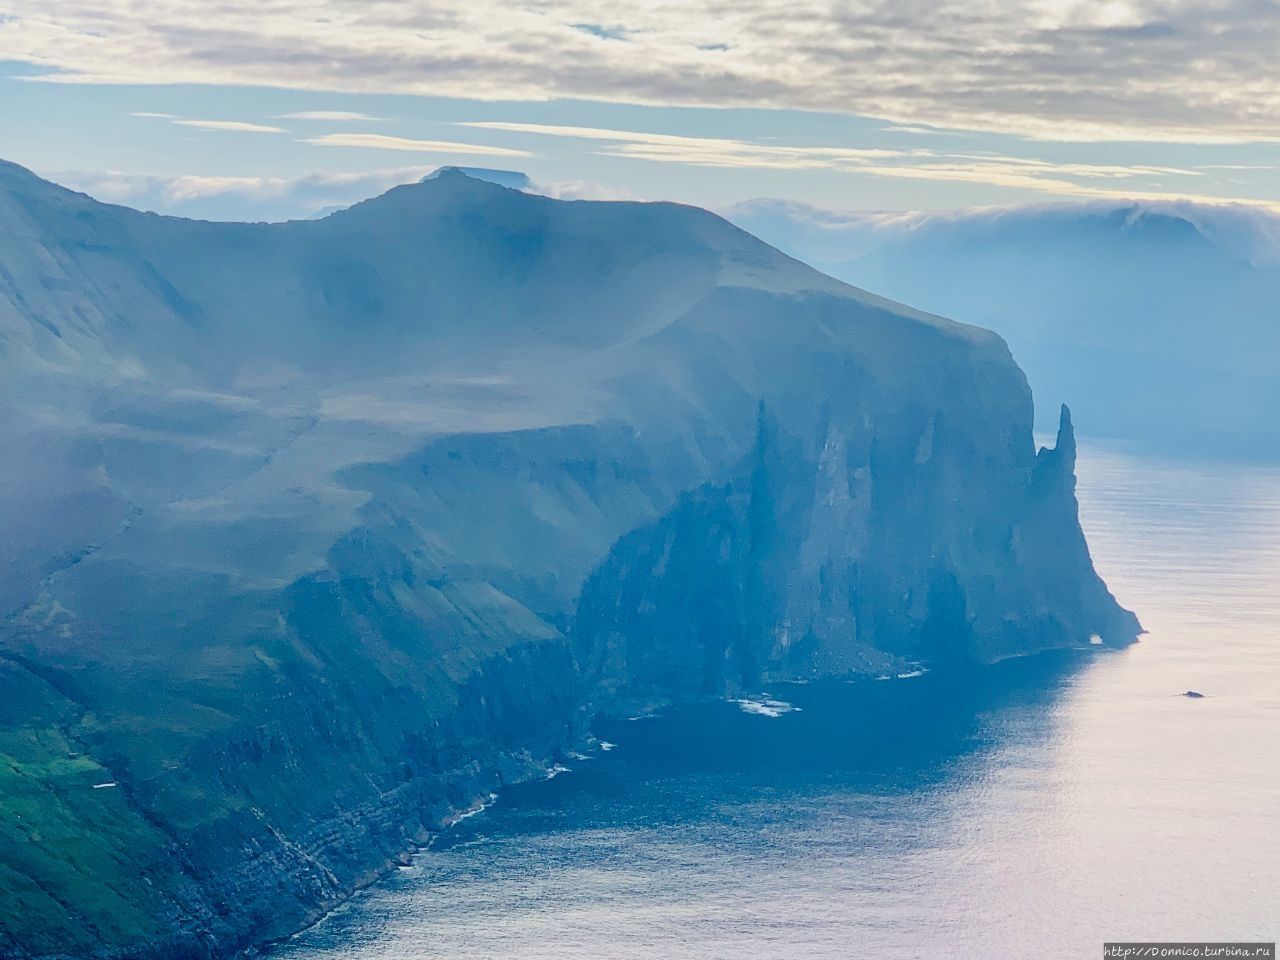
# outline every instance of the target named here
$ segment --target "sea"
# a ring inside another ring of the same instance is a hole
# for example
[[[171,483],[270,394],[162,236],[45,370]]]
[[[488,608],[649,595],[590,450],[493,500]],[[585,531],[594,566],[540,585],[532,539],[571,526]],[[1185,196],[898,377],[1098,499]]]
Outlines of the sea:
[[[757,699],[688,705],[653,716],[600,719],[595,749],[556,768],[548,779],[508,789],[393,874],[272,954],[280,960],[831,960],[898,958],[1021,960],[1099,958],[1107,941],[1274,941],[1280,938],[1280,467],[1153,458],[1115,448],[1083,445],[1079,465],[1081,516],[1097,567],[1121,602],[1137,612],[1148,633],[1132,648],[1048,654],[959,671],[911,671],[882,679],[777,685]]]

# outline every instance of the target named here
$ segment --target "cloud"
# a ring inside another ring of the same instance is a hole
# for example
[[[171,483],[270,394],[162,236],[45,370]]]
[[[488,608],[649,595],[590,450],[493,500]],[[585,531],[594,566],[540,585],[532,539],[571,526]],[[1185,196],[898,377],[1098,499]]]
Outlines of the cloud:
[[[917,235],[952,229],[976,235],[986,229],[1032,222],[1046,232],[1085,218],[1123,212],[1132,220],[1147,215],[1164,215],[1187,221],[1226,252],[1257,264],[1280,265],[1280,209],[1272,211],[1246,205],[1197,203],[1181,199],[1165,199],[1061,201],[945,211],[903,211],[885,212],[842,210],[771,198],[762,198],[735,204],[721,211],[729,220],[798,257],[816,263],[835,264],[855,259],[872,251]]]
[[[863,173],[879,177],[972,183],[1048,193],[1065,198],[1096,199],[1143,202],[1183,201],[1210,206],[1239,205],[1280,210],[1280,202],[1200,193],[1186,189],[1169,189],[1155,178],[1165,174],[1181,177],[1199,176],[1199,171],[1175,168],[1058,163],[1007,157],[996,157],[970,161],[941,160],[917,165],[883,165],[864,168]]]
[[[50,174],[50,178],[99,199],[154,212],[208,219],[246,221],[304,219],[366,199],[401,184],[416,182],[433,170],[433,166],[410,166],[356,173],[312,173],[292,178],[189,175],[166,176],[160,175],[73,171]]]
[[[437,168],[430,165],[416,165],[353,173],[310,173],[295,177],[178,175],[172,176],[102,172],[67,171],[48,174],[51,179],[101,200],[159,213],[214,220],[277,221],[314,218],[380,194],[396,186],[418,182]],[[561,199],[618,200],[635,199],[630,193],[583,181],[534,183],[525,191]]]
[[[463,122],[457,125],[526,135],[576,139],[601,145],[596,153],[654,162],[721,167],[796,170],[829,169],[882,178],[970,183],[1081,198],[1108,198],[1156,201],[1182,198],[1209,204],[1234,203],[1272,205],[1262,201],[1199,194],[1186,188],[1170,189],[1161,185],[1168,177],[1191,183],[1204,175],[1203,169],[1144,164],[1106,164],[1050,161],[1031,157],[1018,157],[989,153],[949,153],[931,149],[893,150],[762,143],[736,139],[704,138],[602,128],[495,121]]]
[[[29,82],[210,83],[522,101],[567,98],[673,105],[796,108],[875,116],[897,124],[1003,132],[1050,140],[1092,141],[1129,140],[1216,143],[1276,140],[1280,133],[1280,0],[847,0],[706,0],[698,4],[636,0],[529,0],[516,4],[487,0],[392,0],[355,6],[347,0],[215,0],[153,0],[141,16],[134,0],[6,0],[0,38],[6,57],[39,69]]]
[[[536,183],[527,191],[561,200],[632,201],[641,199],[628,190],[610,187],[588,181],[577,180]]]
[[[372,149],[413,152],[505,157],[529,157],[534,155],[524,150],[484,145],[470,144],[451,141],[423,140],[366,133],[327,134],[305,139],[305,143],[322,146]]]
[[[898,133],[922,136],[958,136],[960,132],[953,130],[944,130],[919,124],[902,123],[885,126],[882,131],[889,133]]]
[[[140,111],[138,112],[131,112],[129,116],[137,118],[170,119],[177,119],[175,115],[166,113],[150,112]]]
[[[622,144],[598,151],[606,155],[701,166],[791,169],[814,169],[834,167],[858,167],[876,160],[927,154],[927,151],[905,151],[876,148],[851,148],[765,144],[738,139],[695,137],[588,127],[491,121],[458,123],[462,126],[507,132]]]
[[[1186,197],[1187,191],[1150,191],[1153,178],[1170,175],[1178,177],[1201,176],[1198,170],[1141,165],[1119,165],[1051,162],[1037,159],[994,155],[935,155],[927,161],[913,165],[897,163],[866,166],[862,171],[868,175],[893,178],[972,183],[1079,197]],[[1135,181],[1147,180],[1149,186],[1131,185]],[[1130,181],[1121,186],[1110,185],[1121,181]],[[1198,198],[1211,203],[1216,198]]]
[[[248,122],[238,121],[206,120],[194,119],[174,119],[170,121],[176,125],[216,131],[278,134],[287,132],[279,127]]]
[[[384,119],[359,112],[349,111],[301,111],[274,116],[272,119],[329,122],[352,122],[377,121]]]

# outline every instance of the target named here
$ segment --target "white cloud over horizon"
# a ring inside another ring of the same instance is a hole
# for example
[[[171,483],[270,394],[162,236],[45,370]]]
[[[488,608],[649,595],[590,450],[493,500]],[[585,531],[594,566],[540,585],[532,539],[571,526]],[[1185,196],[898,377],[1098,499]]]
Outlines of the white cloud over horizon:
[[[528,151],[510,148],[450,141],[416,139],[369,133],[334,133],[305,138],[302,142],[318,146],[356,148],[410,152],[500,157],[509,158],[526,158],[533,155]]]
[[[1036,221],[1045,230],[1055,224],[1123,211],[1128,220],[1155,215],[1184,220],[1232,255],[1251,262],[1280,266],[1280,210],[1242,204],[1200,203],[1179,198],[1135,200],[1103,199],[1037,202],[936,211],[883,211],[845,210],[774,198],[758,198],[734,204],[720,211],[727,218],[797,256],[820,265],[844,262],[917,233],[944,227],[997,226]]]
[[[295,177],[136,174],[116,171],[66,171],[50,174],[50,179],[105,202],[116,203],[158,213],[214,218],[211,214],[217,212],[217,219],[274,220],[310,217],[328,208],[344,206],[379,194],[395,186],[420,180],[435,168],[430,166],[413,166],[346,174],[310,173]]]
[[[1280,0],[1112,0],[1103,4],[1059,0],[859,0],[835,5],[823,0],[713,0],[704,3],[543,0],[512,5],[480,0],[465,7],[440,0],[394,0],[356,7],[342,0],[278,0],[272,4],[235,0],[155,0],[142,16],[131,0],[3,0],[0,41],[7,57],[49,71],[31,79],[109,84],[226,84],[520,101],[568,98],[664,105],[761,107],[826,111],[876,117],[925,133],[927,128],[978,130],[1065,141],[1163,141],[1216,144],[1280,141]]]
[[[187,119],[179,119],[175,118],[170,120],[175,125],[215,131],[277,134],[285,133],[285,129],[275,126],[243,121]]]
[[[495,121],[463,121],[457,126],[522,134],[597,142],[599,154],[653,162],[742,169],[837,170],[875,177],[981,184],[1069,197],[1158,201],[1182,199],[1205,204],[1250,203],[1280,209],[1280,203],[1199,193],[1191,189],[1162,189],[1157,178],[1174,178],[1190,184],[1205,173],[1199,168],[1143,164],[1107,164],[1051,161],[1032,157],[1017,157],[991,153],[948,152],[932,149],[849,148],[754,142],[740,139],[695,137],[602,128]]]
[[[774,143],[760,143],[741,139],[699,137],[588,127],[497,121],[465,121],[456,124],[463,127],[618,144],[604,150],[604,154],[660,162],[671,162],[698,166],[791,169],[811,169],[847,166],[860,167],[875,160],[914,155],[927,155],[928,151],[906,151],[878,148],[851,148],[820,146],[796,146]]]
[[[120,204],[151,212],[204,219],[253,221],[276,221],[311,218],[377,196],[397,186],[415,183],[439,168],[432,165],[415,165],[352,173],[313,172],[295,177],[177,175],[136,174],[114,171],[65,171],[49,174],[49,179],[105,202]],[[558,199],[623,200],[636,199],[629,193],[582,181],[535,183],[528,191]]]
[[[271,119],[284,120],[296,120],[318,122],[375,122],[384,119],[355,111],[323,110],[310,110],[274,115]]]

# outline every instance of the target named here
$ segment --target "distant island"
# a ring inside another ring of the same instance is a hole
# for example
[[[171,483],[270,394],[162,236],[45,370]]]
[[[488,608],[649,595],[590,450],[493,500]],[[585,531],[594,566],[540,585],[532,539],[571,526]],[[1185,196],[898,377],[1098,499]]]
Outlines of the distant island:
[[[0,530],[0,956],[211,958],[270,943],[315,921],[496,788],[540,774],[582,740],[592,711],[623,699],[746,696],[774,681],[910,671],[917,663],[986,662],[1052,648],[1129,644],[1141,629],[1095,574],[1076,513],[1072,417],[1061,409],[1055,447],[1035,450],[1031,389],[1000,336],[887,301],[815,272],[704,210],[669,204],[555,202],[452,169],[318,220],[271,224],[210,223],[162,217],[99,203],[0,162]]]

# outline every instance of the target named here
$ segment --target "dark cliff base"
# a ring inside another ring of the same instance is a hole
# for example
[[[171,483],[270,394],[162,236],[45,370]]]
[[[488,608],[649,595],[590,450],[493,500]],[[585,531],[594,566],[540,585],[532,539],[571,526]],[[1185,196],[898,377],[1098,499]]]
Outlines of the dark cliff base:
[[[530,685],[530,701],[545,700],[546,708],[522,715],[510,736],[523,739],[536,727],[546,732],[538,748],[482,754],[450,771],[430,772],[413,769],[414,760],[348,752],[341,758],[320,759],[318,752],[337,748],[336,728],[304,730],[283,718],[265,743],[290,728],[289,738],[315,737],[309,746],[240,746],[239,764],[273,777],[293,796],[311,791],[325,802],[284,834],[280,818],[267,824],[260,811],[215,835],[171,838],[161,855],[181,860],[180,883],[151,900],[156,918],[147,934],[115,949],[94,941],[122,932],[85,928],[83,944],[72,951],[34,952],[25,945],[9,945],[0,956],[46,960],[97,957],[119,960],[205,960],[269,954],[273,945],[312,925],[364,887],[377,882],[448,827],[453,820],[512,784],[543,777],[552,765],[586,746],[589,711],[620,715],[657,712],[673,703],[722,695],[691,690],[660,697],[650,683],[641,685],[647,692],[622,690],[587,707],[546,697],[564,678],[519,674],[511,682]],[[120,869],[163,880],[168,871],[141,858],[147,849],[133,838],[120,848],[126,858]],[[923,666],[951,672],[966,683],[982,665],[952,661]],[[132,806],[146,787],[123,778],[116,787]],[[886,657],[875,671],[910,668],[918,664]],[[138,903],[147,893],[131,885],[111,892]],[[347,773],[347,788],[334,800],[333,787],[338,770]],[[259,793],[247,768],[240,775],[247,795]],[[358,790],[349,785],[363,778],[378,783],[376,789]],[[108,774],[96,773],[80,781],[84,786]],[[1099,648],[1087,644],[1073,648],[1090,652]]]

